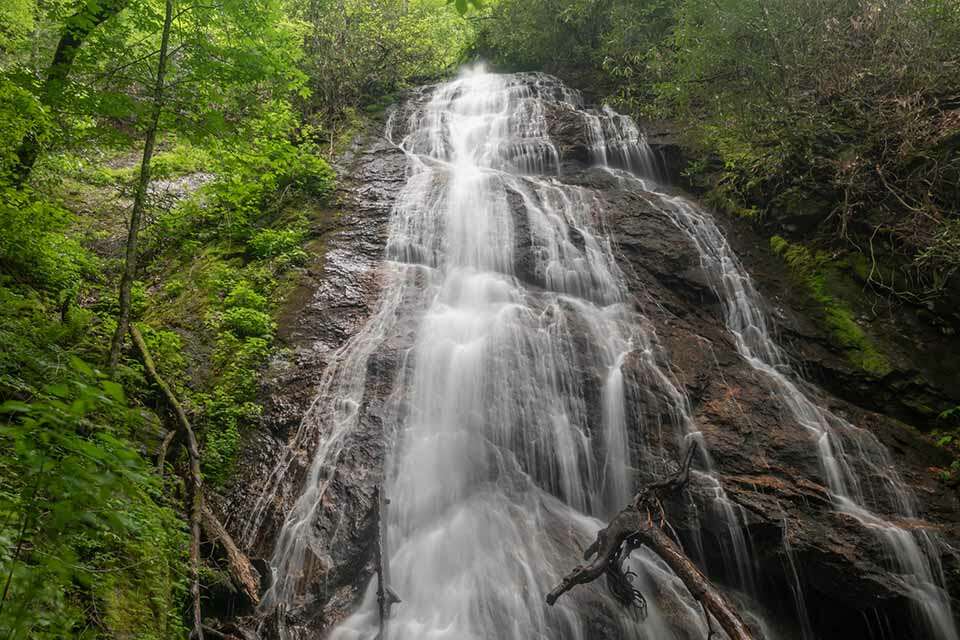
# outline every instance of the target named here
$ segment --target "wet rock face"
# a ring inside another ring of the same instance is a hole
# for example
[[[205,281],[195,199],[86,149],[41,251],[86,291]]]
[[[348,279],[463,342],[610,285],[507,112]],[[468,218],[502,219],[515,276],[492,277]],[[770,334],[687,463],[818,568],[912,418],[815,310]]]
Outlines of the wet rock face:
[[[748,524],[747,538],[756,557],[761,600],[771,611],[793,616],[783,604],[792,598],[789,586],[796,579],[802,584],[810,619],[818,638],[871,637],[882,627],[897,637],[910,637],[917,631],[903,583],[888,570],[894,560],[885,556],[874,532],[832,508],[811,436],[786,412],[766,380],[740,358],[723,327],[721,307],[700,269],[697,254],[660,213],[642,200],[616,193],[608,195],[607,224],[622,251],[624,266],[641,310],[651,318],[670,358],[673,370],[685,387],[728,497],[744,510]],[[954,547],[960,533],[956,496],[930,473],[929,467],[943,463],[943,455],[915,430],[890,417],[848,403],[822,389],[810,389],[831,410],[859,428],[873,432],[890,451],[898,473],[912,487],[920,503],[917,526],[930,527]],[[740,586],[721,558],[729,553],[724,532],[701,520],[698,524],[685,519],[684,505],[674,505],[674,523],[690,549],[702,545],[712,577],[726,576],[733,585]],[[960,593],[960,565],[951,553],[941,558],[950,594]],[[794,333],[792,348],[807,353],[823,352],[818,334],[811,332],[805,345],[803,333]],[[802,326],[795,310],[785,307],[779,312]],[[891,505],[875,504],[879,513],[892,513]],[[885,478],[869,477],[864,482],[880,484]],[[787,556],[785,540],[793,554]]]
[[[651,319],[670,358],[673,371],[685,387],[728,498],[743,509],[748,523],[747,539],[757,559],[755,587],[768,610],[792,617],[790,584],[797,579],[803,587],[808,612],[818,638],[872,637],[881,626],[896,637],[910,637],[917,631],[903,583],[888,570],[893,559],[885,557],[875,533],[833,508],[822,477],[813,439],[789,415],[764,378],[740,358],[723,326],[721,307],[698,265],[698,255],[664,217],[640,198],[608,193],[607,225],[621,249],[624,265],[640,308]],[[928,467],[943,463],[943,454],[911,428],[891,418],[848,403],[820,388],[810,389],[831,410],[859,428],[873,432],[889,449],[898,473],[912,487],[920,502],[919,526],[930,527],[954,547],[960,533],[956,496],[933,476]],[[674,521],[689,550],[701,545],[712,576],[742,587],[721,558],[729,552],[727,536],[708,521],[690,522],[683,504],[673,505]],[[941,557],[950,594],[960,593],[960,565],[951,553]],[[803,334],[794,333],[792,348],[811,353],[821,348],[817,334],[809,333],[810,344],[803,345]],[[780,314],[795,317],[797,311],[782,307]],[[876,504],[879,513],[892,512],[888,505]],[[882,483],[885,479],[871,476],[865,482]]]
[[[271,364],[262,387],[265,409],[260,429],[249,435],[231,485],[217,504],[230,531],[252,556],[270,559],[283,520],[301,491],[316,442],[313,438],[294,452],[279,482],[271,485],[291,439],[305,421],[312,419],[309,411],[325,372],[340,356],[339,349],[358,331],[373,313],[381,291],[383,276],[381,266],[390,208],[405,179],[406,161],[402,152],[381,137],[382,123],[362,135],[339,163],[338,212],[328,224],[314,230],[318,238],[312,245],[315,255],[281,315],[279,338],[290,351]],[[376,528],[376,490],[380,482],[384,449],[382,408],[399,361],[390,345],[368,363],[369,399],[363,403],[359,427],[350,434],[323,501],[311,526],[318,538],[328,543],[311,550],[302,577],[308,595],[297,611],[287,612],[292,619],[313,620],[317,629],[326,628],[348,610],[371,575]],[[261,637],[275,637],[277,618],[273,614],[260,629]],[[265,488],[274,485],[274,494],[258,514],[255,509]],[[247,627],[253,629],[259,623],[250,617]],[[402,341],[391,346],[402,349]]]
[[[745,536],[756,560],[754,586],[740,584],[734,567],[729,567],[729,535],[708,512],[710,488],[694,482],[694,494],[667,506],[673,524],[689,552],[720,582],[751,593],[770,619],[784,621],[785,637],[799,637],[792,585],[801,584],[816,638],[869,638],[881,627],[889,637],[915,637],[905,586],[889,572],[881,547],[862,525],[832,509],[811,436],[790,418],[767,381],[739,357],[723,322],[720,301],[701,268],[699,256],[680,230],[641,194],[624,192],[608,174],[588,168],[587,135],[571,110],[558,109],[549,116],[550,132],[561,154],[561,181],[595,190],[600,196],[596,225],[605,227],[613,240],[636,310],[654,326],[665,362],[686,393],[728,498],[742,509],[748,524]],[[320,233],[317,256],[283,316],[280,337],[291,351],[271,365],[264,387],[266,410],[261,428],[249,437],[233,483],[216,505],[229,529],[253,556],[269,558],[284,518],[301,489],[316,439],[295,450],[279,483],[270,477],[308,412],[325,371],[338,357],[338,351],[374,312],[383,284],[382,265],[390,207],[406,179],[406,160],[401,152],[381,137],[382,128],[373,126],[341,161],[340,216]],[[375,569],[376,497],[386,448],[384,419],[404,354],[413,342],[415,326],[399,326],[367,364],[367,386],[358,427],[349,437],[311,526],[321,543],[310,551],[302,579],[306,595],[285,618],[297,628],[292,638],[321,637],[356,605]],[[927,472],[940,456],[918,434],[891,418],[852,405],[819,388],[812,390],[827,406],[859,428],[871,430],[887,445],[902,477],[913,487],[919,501],[918,526],[932,526],[953,546],[960,546],[960,514],[955,497]],[[629,408],[630,444],[638,460],[657,436],[653,428],[676,419],[660,411],[657,398],[636,398]],[[539,278],[526,222],[517,216],[515,276],[535,286]],[[677,457],[673,442],[662,442],[664,464],[638,469],[638,483],[668,469],[667,460]],[[944,555],[943,568],[951,594],[960,594],[960,568],[955,557]],[[791,335],[794,350],[819,353],[816,334],[797,331]],[[278,616],[274,613],[259,628],[261,638],[277,637]],[[259,514],[253,512],[264,489],[275,481],[276,493]],[[628,357],[624,365],[625,378],[641,376],[642,367]],[[598,614],[591,637],[606,638],[603,614]],[[592,395],[588,415],[599,416],[599,393]],[[741,235],[733,245],[760,241]],[[787,306],[778,316],[798,315]],[[249,629],[261,623],[250,618]],[[598,373],[584,370],[585,379]]]

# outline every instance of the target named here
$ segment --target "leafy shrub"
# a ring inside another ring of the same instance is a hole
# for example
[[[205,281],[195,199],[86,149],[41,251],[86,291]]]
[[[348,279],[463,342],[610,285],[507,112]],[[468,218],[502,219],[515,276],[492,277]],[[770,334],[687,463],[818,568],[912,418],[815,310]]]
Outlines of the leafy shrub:
[[[0,558],[0,571],[10,578],[10,589],[0,613],[0,625],[12,638],[73,638],[75,629],[86,625],[83,599],[77,596],[91,586],[101,608],[114,611],[100,581],[105,572],[163,603],[159,609],[145,608],[127,621],[134,635],[145,637],[156,628],[171,636],[184,633],[178,617],[167,605],[185,593],[183,578],[171,564],[181,562],[185,535],[175,513],[158,503],[159,485],[148,464],[125,438],[141,419],[139,412],[127,407],[122,388],[74,357],[61,381],[45,386],[31,403],[11,400],[0,405],[0,450],[12,453],[3,455],[0,467],[4,489],[0,493],[0,539],[8,541]]]
[[[249,309],[262,310],[266,307],[266,298],[255,291],[247,281],[239,281],[227,295],[224,301],[225,306],[229,308],[241,307]]]
[[[8,274],[20,282],[49,291],[56,291],[75,286],[84,274],[92,274],[96,269],[97,261],[75,238],[67,233],[74,216],[60,207],[35,197],[29,190],[21,190],[0,186],[0,254],[0,272]]]
[[[280,197],[291,189],[296,189],[317,197],[325,197],[332,189],[335,174],[313,143],[295,136],[297,119],[287,102],[273,102],[261,118],[249,124],[241,134],[247,141],[244,145],[224,146],[217,150],[218,160],[217,174],[221,176],[204,189],[218,224],[226,230],[230,237],[241,240],[249,238],[253,232],[253,225],[264,213],[274,199]]]
[[[28,134],[33,134],[40,142],[45,141],[49,123],[49,119],[36,96],[31,92],[17,85],[5,77],[0,76],[0,185],[8,184],[13,176],[13,170],[18,162],[16,152],[20,143]],[[4,29],[0,26],[0,40]]]
[[[304,240],[305,234],[301,229],[265,229],[254,234],[247,243],[248,248],[253,256],[259,259],[271,258],[298,251]]]
[[[209,170],[214,164],[213,159],[209,151],[203,147],[181,142],[177,142],[172,149],[158,153],[153,158],[151,170],[151,174],[154,179],[166,178]]]
[[[271,316],[259,310],[242,307],[233,307],[226,310],[222,317],[221,324],[222,328],[240,338],[253,337],[264,337],[271,336],[276,328]]]
[[[186,289],[186,283],[181,278],[174,278],[164,282],[162,288],[164,295],[169,298],[175,298],[182,294]]]
[[[173,331],[162,329],[156,329],[144,324],[137,325],[152,356],[159,374],[167,381],[177,387],[182,387],[184,380],[184,374],[187,362],[183,352],[183,343],[180,335]]]

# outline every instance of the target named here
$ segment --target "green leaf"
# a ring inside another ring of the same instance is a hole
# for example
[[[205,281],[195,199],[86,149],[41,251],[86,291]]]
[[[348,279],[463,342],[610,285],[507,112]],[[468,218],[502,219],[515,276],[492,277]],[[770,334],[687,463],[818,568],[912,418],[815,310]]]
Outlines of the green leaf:
[[[64,383],[55,383],[57,384],[52,384],[45,387],[45,391],[51,395],[63,399],[69,398],[71,394],[69,386]]]
[[[103,390],[112,399],[119,403],[125,403],[125,393],[122,385],[110,380],[104,380],[102,383]]]
[[[94,376],[94,372],[93,368],[81,359],[73,355],[70,360],[70,365],[74,370],[82,375],[93,377]]]
[[[0,404],[0,413],[29,413],[32,409],[31,405],[20,401],[10,400]]]

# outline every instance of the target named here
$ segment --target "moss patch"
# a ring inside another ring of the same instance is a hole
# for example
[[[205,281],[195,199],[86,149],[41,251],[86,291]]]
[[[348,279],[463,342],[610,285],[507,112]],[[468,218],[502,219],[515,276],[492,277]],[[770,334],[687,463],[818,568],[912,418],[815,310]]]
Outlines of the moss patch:
[[[850,362],[872,376],[883,377],[892,370],[889,361],[857,322],[851,309],[840,300],[829,293],[828,277],[832,268],[830,258],[822,253],[814,253],[802,244],[791,243],[778,235],[770,238],[770,248],[787,263],[798,283],[802,284],[812,298],[822,309],[822,320],[829,333],[831,341],[844,352]]]

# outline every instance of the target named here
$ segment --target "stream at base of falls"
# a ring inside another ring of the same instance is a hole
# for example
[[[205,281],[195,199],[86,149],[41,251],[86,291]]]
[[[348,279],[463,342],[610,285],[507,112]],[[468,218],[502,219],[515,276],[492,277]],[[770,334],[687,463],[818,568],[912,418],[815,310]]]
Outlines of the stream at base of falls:
[[[689,440],[701,443],[690,496],[680,506],[687,518],[708,523],[725,541],[720,574],[710,577],[725,585],[760,638],[812,638],[801,581],[785,538],[794,621],[779,625],[759,603],[757,567],[742,506],[728,497],[705,436],[653,323],[628,287],[616,245],[606,231],[604,199],[590,186],[565,182],[562,155],[551,135],[550,114],[561,111],[582,121],[589,166],[664,215],[699,255],[700,267],[723,310],[721,321],[738,354],[765,382],[784,418],[806,437],[819,465],[810,480],[826,488],[830,509],[854,521],[882,550],[913,606],[919,639],[959,640],[939,561],[941,540],[925,527],[907,527],[918,517],[916,499],[877,438],[821,405],[818,394],[798,377],[773,337],[763,301],[709,212],[660,184],[656,157],[633,121],[608,109],[587,109],[580,95],[545,73],[494,74],[480,66],[464,70],[455,80],[424,89],[391,115],[385,134],[407,157],[407,179],[390,212],[381,295],[373,314],[325,369],[309,416],[291,436],[289,452],[311,452],[301,492],[283,522],[270,563],[274,577],[261,605],[265,613],[280,611],[279,634],[291,640],[307,637],[284,618],[308,602],[310,555],[323,543],[313,523],[364,409],[370,359],[404,326],[416,327],[392,381],[382,426],[387,451],[383,473],[391,587],[399,596],[385,633],[388,640],[553,640],[706,638],[708,628],[699,605],[660,559],[644,548],[633,553],[634,586],[647,597],[646,617],[623,608],[601,584],[576,588],[549,608],[543,598],[576,563],[608,518],[629,502],[639,481],[670,472]],[[376,639],[381,631],[375,576],[353,612],[330,631],[331,640]],[[246,535],[255,537],[295,454],[280,459],[252,513]],[[702,553],[694,538],[685,550],[697,561]]]

